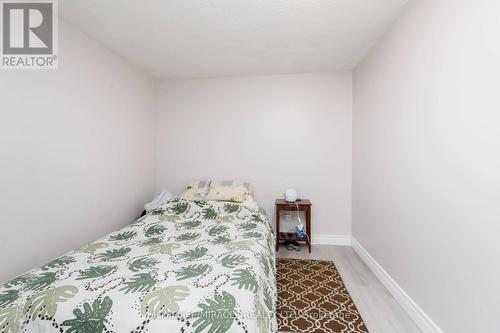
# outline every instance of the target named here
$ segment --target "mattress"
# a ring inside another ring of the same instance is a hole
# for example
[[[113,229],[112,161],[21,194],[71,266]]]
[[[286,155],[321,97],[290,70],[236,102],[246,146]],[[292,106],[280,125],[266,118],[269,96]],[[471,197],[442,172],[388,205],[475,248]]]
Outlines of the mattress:
[[[275,313],[276,297],[274,240],[270,224],[266,216],[257,210],[233,203],[188,200],[175,198],[124,228],[16,278],[0,287],[0,332],[58,332],[81,333],[122,332],[263,332],[277,332]]]

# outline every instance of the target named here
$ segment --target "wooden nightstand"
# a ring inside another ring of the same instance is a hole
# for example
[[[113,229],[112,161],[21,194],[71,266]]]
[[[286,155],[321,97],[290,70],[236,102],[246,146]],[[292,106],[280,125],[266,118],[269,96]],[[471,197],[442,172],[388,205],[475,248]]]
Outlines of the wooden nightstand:
[[[310,201],[306,199],[300,199],[293,203],[287,202],[283,199],[277,199],[275,204],[276,208],[276,250],[278,252],[279,242],[282,241],[306,242],[310,254],[311,251],[311,207],[312,205]],[[305,224],[305,232],[308,237],[304,238],[298,238],[295,233],[285,232],[280,232],[280,211],[297,211],[297,205],[299,211],[305,212],[306,219]]]

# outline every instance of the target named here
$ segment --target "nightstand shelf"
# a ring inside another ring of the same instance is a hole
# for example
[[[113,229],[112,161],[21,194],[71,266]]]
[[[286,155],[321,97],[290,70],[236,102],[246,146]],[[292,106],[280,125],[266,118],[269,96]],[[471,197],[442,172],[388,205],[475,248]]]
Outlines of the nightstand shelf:
[[[307,238],[301,238],[297,237],[295,233],[285,232],[280,232],[279,239],[279,240],[284,241],[306,241]]]
[[[278,251],[280,241],[305,242],[308,246],[309,254],[311,251],[311,207],[312,205],[310,201],[306,199],[302,199],[292,203],[288,202],[283,199],[277,199],[275,204],[276,210],[276,251]],[[305,232],[308,237],[302,238],[297,237],[295,233],[289,232],[280,232],[280,213],[283,211],[298,211],[304,211],[306,217],[305,226]]]

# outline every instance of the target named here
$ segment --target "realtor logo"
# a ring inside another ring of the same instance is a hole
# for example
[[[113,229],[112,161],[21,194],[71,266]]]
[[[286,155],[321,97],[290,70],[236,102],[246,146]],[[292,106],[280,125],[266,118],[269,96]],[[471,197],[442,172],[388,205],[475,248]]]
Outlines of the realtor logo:
[[[29,2],[17,0],[0,0],[1,20],[1,68],[6,69],[14,69],[57,68],[57,25],[58,21],[56,0],[33,1]]]

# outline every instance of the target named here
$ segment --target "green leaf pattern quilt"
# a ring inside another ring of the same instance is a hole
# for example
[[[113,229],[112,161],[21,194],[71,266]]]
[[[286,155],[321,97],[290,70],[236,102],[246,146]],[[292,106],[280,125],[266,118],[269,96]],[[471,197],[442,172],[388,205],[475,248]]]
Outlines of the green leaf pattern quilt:
[[[252,332],[277,332],[275,313],[276,297],[274,240],[269,222],[265,215],[239,204],[207,201],[190,201],[178,198],[170,201],[128,226],[14,279],[0,287],[0,333],[25,333],[66,332],[70,333],[133,332],[193,332],[197,333]]]

